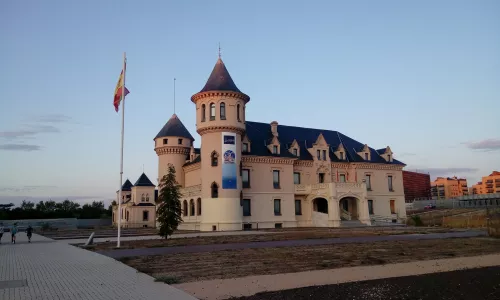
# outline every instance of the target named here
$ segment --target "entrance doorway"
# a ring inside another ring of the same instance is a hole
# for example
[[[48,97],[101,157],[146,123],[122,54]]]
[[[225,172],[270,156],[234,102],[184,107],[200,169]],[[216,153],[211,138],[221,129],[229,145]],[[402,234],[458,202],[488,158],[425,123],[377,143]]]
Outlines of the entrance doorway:
[[[317,212],[328,214],[328,202],[326,199],[322,198],[317,198],[313,200],[313,210]]]
[[[344,197],[346,198],[342,198],[339,202],[339,209],[340,219],[343,220],[358,220],[359,216],[358,203],[358,199],[357,199],[353,197]]]

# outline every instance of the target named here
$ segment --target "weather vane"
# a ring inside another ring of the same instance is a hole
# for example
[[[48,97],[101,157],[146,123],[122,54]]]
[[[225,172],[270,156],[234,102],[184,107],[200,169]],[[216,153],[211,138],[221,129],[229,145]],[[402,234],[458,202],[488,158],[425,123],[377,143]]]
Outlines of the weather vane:
[[[218,57],[221,58],[221,50],[220,43],[219,41],[218,53]]]

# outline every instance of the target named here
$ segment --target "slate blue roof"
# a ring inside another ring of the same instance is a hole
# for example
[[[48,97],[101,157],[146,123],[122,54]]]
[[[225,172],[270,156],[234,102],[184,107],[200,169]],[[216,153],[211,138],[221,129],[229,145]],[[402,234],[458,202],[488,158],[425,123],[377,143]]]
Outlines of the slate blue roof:
[[[134,185],[135,186],[155,186],[145,174],[146,173],[142,173],[142,174],[139,178]]]
[[[210,75],[204,87],[200,92],[215,91],[231,91],[235,92],[242,93],[236,86],[224,64],[221,58],[219,58]]]
[[[199,148],[194,148],[195,155],[196,153],[198,156],[191,162],[188,162],[183,165],[184,166],[186,166],[200,162],[201,162],[201,155],[199,155],[201,152],[201,149]],[[188,155],[189,157],[189,154]]]
[[[131,191],[132,186],[133,186],[131,182],[127,179],[123,185],[122,186],[122,191]]]
[[[172,116],[156,136],[155,139],[157,138],[173,136],[177,137],[181,137],[191,139],[189,140],[194,141],[193,137],[186,128],[176,114],[173,114]]]
[[[371,161],[366,161],[356,153],[364,148],[364,144],[357,141],[337,131],[278,125],[277,130],[281,150],[279,155],[273,155],[267,146],[271,143],[272,137],[271,128],[270,124],[265,123],[246,121],[246,134],[251,143],[250,150],[252,151],[243,155],[267,156],[290,157],[296,157],[288,151],[295,138],[300,148],[300,160],[313,160],[313,158],[307,149],[312,147],[321,132],[330,148],[330,157],[331,161],[338,162],[340,161],[334,153],[342,142],[346,152],[346,160],[343,162],[365,162],[391,164],[406,165],[402,162],[394,159],[391,163],[382,158],[375,149],[369,148],[371,155]]]

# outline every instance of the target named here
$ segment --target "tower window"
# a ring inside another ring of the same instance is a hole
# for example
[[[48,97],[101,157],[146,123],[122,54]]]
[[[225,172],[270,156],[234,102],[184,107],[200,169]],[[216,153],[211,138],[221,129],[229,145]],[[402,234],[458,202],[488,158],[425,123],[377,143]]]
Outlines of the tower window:
[[[241,122],[240,113],[240,104],[237,104],[237,121]]]
[[[216,182],[213,182],[211,186],[211,198],[218,198],[218,186]]]
[[[214,151],[213,153],[212,151],[211,158],[211,165],[212,167],[216,167],[218,164],[218,154]]]
[[[205,122],[206,120],[206,105],[204,104],[202,104],[201,111],[201,122]]]
[[[183,141],[183,139],[178,139],[178,144],[181,145],[182,145]]]
[[[168,144],[168,139],[166,138],[163,139],[163,143],[164,145]]]
[[[223,102],[221,103],[220,104],[220,118],[221,120],[225,120],[226,118],[226,110],[225,103]]]
[[[215,120],[216,111],[216,107],[214,103],[211,103],[210,106],[210,120]]]

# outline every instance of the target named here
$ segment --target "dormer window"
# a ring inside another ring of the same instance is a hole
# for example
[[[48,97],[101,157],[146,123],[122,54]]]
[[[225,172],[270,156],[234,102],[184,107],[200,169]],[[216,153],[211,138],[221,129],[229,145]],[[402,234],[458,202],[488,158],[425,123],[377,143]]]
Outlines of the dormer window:
[[[317,150],[317,160],[321,160],[321,150]]]
[[[293,149],[293,154],[294,156],[298,156],[298,149],[296,148]]]
[[[278,146],[277,145],[273,145],[272,152],[274,154],[278,154]]]
[[[344,153],[343,152],[339,152],[340,160],[344,160],[345,158],[344,157]]]
[[[368,153],[365,153],[365,160],[369,160],[369,157]]]
[[[388,162],[391,162],[391,155],[388,155]]]
[[[247,153],[249,152],[248,143],[243,143],[242,146],[242,151],[243,153]]]
[[[166,138],[163,139],[163,143],[164,145],[168,144],[168,139]]]
[[[322,150],[323,156],[323,160],[326,161],[327,160],[326,155],[326,150]]]

